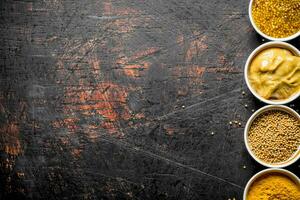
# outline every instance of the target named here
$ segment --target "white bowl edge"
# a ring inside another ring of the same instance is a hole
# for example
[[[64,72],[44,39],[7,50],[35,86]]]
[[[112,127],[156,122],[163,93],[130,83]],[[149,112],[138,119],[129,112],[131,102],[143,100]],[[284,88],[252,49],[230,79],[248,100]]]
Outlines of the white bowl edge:
[[[262,165],[266,167],[277,168],[281,168],[289,166],[296,162],[300,157],[300,150],[299,146],[298,149],[295,153],[295,155],[291,157],[292,158],[287,161],[282,163],[274,164],[272,164],[264,162],[255,156],[250,147],[248,143],[248,133],[253,121],[261,114],[267,111],[272,110],[281,110],[289,113],[298,118],[299,121],[300,119],[300,115],[294,110],[293,109],[283,105],[268,105],[261,108],[254,113],[252,115],[248,120],[245,127],[244,132],[244,142],[247,150],[253,159]]]
[[[262,98],[252,87],[248,79],[248,73],[250,65],[250,64],[255,56],[260,52],[265,49],[273,47],[277,47],[284,48],[290,51],[296,55],[296,56],[300,56],[300,52],[297,48],[290,44],[284,42],[280,42],[272,41],[273,42],[268,42],[263,44],[259,46],[254,50],[252,52],[249,56],[246,62],[244,69],[244,78],[247,86],[253,95],[258,99],[263,102],[267,104],[276,105],[288,104],[296,99],[300,96],[300,92],[297,94],[293,95],[289,98],[284,100],[281,100],[273,101]]]
[[[249,189],[252,184],[256,179],[265,174],[274,172],[277,173],[281,173],[287,176],[297,183],[300,184],[300,181],[298,177],[293,173],[285,169],[273,168],[269,168],[264,170],[263,170],[259,172],[252,176],[248,182],[247,183],[244,190],[243,196],[243,200],[246,200]]]
[[[299,35],[300,37],[300,30],[296,33],[290,36],[283,38],[275,38],[267,35],[260,30],[256,25],[252,16],[252,9],[253,1],[256,1],[254,0],[250,0],[249,4],[248,13],[250,21],[253,27],[257,33],[268,40],[273,41],[289,41],[294,39],[298,37]]]

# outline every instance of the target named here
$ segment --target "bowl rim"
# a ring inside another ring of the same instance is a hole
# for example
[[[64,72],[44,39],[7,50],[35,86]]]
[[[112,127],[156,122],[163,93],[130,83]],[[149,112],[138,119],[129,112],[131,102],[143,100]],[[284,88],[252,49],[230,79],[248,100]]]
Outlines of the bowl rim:
[[[256,0],[250,0],[248,9],[248,13],[250,21],[253,27],[257,33],[268,40],[273,41],[289,41],[294,39],[298,37],[299,35],[300,37],[300,30],[296,33],[287,37],[283,38],[275,38],[267,35],[260,30],[256,25],[252,16],[252,10],[253,2]]]
[[[254,113],[252,115],[248,120],[245,127],[244,132],[244,142],[247,150],[253,159],[262,165],[266,167],[277,168],[281,168],[289,166],[293,164],[299,160],[300,156],[300,146],[298,146],[298,149],[293,156],[290,157],[287,161],[280,163],[278,163],[274,164],[265,162],[262,160],[256,157],[256,156],[252,151],[248,142],[248,133],[253,121],[259,116],[263,113],[272,110],[280,110],[288,113],[294,116],[300,120],[300,116],[296,111],[289,107],[282,105],[268,105],[261,108]]]
[[[276,172],[274,173],[280,173],[285,175],[292,179],[292,180],[300,185],[300,180],[297,175],[296,175],[290,171],[285,169],[275,168],[269,168],[260,171],[251,177],[247,183],[244,189],[243,196],[243,200],[246,200],[249,189],[253,182],[263,175],[270,173]]]
[[[248,88],[255,97],[259,100],[267,104],[276,105],[287,104],[293,101],[299,97],[300,96],[300,92],[291,96],[287,99],[282,100],[278,100],[274,101],[266,99],[260,96],[252,87],[248,78],[248,73],[250,66],[251,63],[253,59],[257,54],[266,49],[274,47],[277,47],[286,49],[292,52],[294,55],[299,56],[300,56],[300,51],[294,46],[290,44],[285,42],[272,41],[263,44],[259,46],[255,49],[252,52],[249,56],[245,64],[244,71],[244,77],[246,84]]]

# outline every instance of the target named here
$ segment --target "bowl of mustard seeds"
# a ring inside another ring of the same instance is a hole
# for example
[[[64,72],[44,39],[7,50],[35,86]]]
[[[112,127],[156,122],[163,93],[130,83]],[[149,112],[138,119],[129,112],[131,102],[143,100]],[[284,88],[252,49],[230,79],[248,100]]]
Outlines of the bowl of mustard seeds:
[[[252,25],[258,34],[267,39],[273,41],[288,41],[297,38],[300,34],[300,1],[296,0],[251,0],[249,4],[249,17]]]
[[[244,190],[243,196],[243,200],[254,200],[259,199],[263,200],[274,199],[283,199],[296,200],[300,199],[300,180],[296,175],[289,171],[284,169],[274,168],[270,168],[261,171],[254,175],[248,182]]]
[[[294,163],[299,159],[300,155],[300,116],[297,112],[290,108],[286,106],[280,105],[268,105],[256,111],[249,119],[245,127],[244,132],[244,140],[247,150],[252,157],[254,159],[259,163],[267,167],[275,167],[277,168],[286,167]]]
[[[300,95],[300,75],[298,72],[300,68],[300,52],[297,48],[290,44],[283,42],[268,42],[261,45],[254,50],[249,56],[246,62],[244,69],[244,75],[245,81],[249,89],[254,96],[261,101],[267,104],[278,105],[287,104],[297,99]]]

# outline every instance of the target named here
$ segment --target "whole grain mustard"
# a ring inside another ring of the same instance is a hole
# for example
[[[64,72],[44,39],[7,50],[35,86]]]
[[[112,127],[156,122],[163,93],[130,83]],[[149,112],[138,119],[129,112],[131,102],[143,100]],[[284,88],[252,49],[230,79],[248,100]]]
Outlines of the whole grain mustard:
[[[264,33],[269,36],[276,38],[284,38],[292,35],[300,31],[300,0],[254,0],[252,7],[252,16],[257,27]]]
[[[300,57],[293,55],[293,53],[286,49],[280,48],[269,48],[262,51],[256,55],[250,64],[250,67],[248,73],[248,79],[252,88],[262,97],[265,99],[274,100],[284,100],[300,92]]]
[[[249,129],[248,136],[248,140],[250,148],[253,153],[257,158],[266,163],[278,164],[286,162],[291,159],[294,159],[297,151],[300,145],[300,125],[299,127],[300,120],[294,116],[287,112],[279,110],[271,110],[263,113],[256,118],[252,123]]]

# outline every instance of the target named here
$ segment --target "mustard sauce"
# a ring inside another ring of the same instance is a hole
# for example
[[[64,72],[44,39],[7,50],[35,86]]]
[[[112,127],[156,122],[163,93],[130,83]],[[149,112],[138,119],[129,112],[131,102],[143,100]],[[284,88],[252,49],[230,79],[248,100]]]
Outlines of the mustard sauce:
[[[295,56],[292,52],[286,49],[280,48],[270,48],[260,52],[255,56],[250,65],[248,77],[251,87],[262,97],[266,99],[273,100],[284,100],[300,92],[300,57]]]

